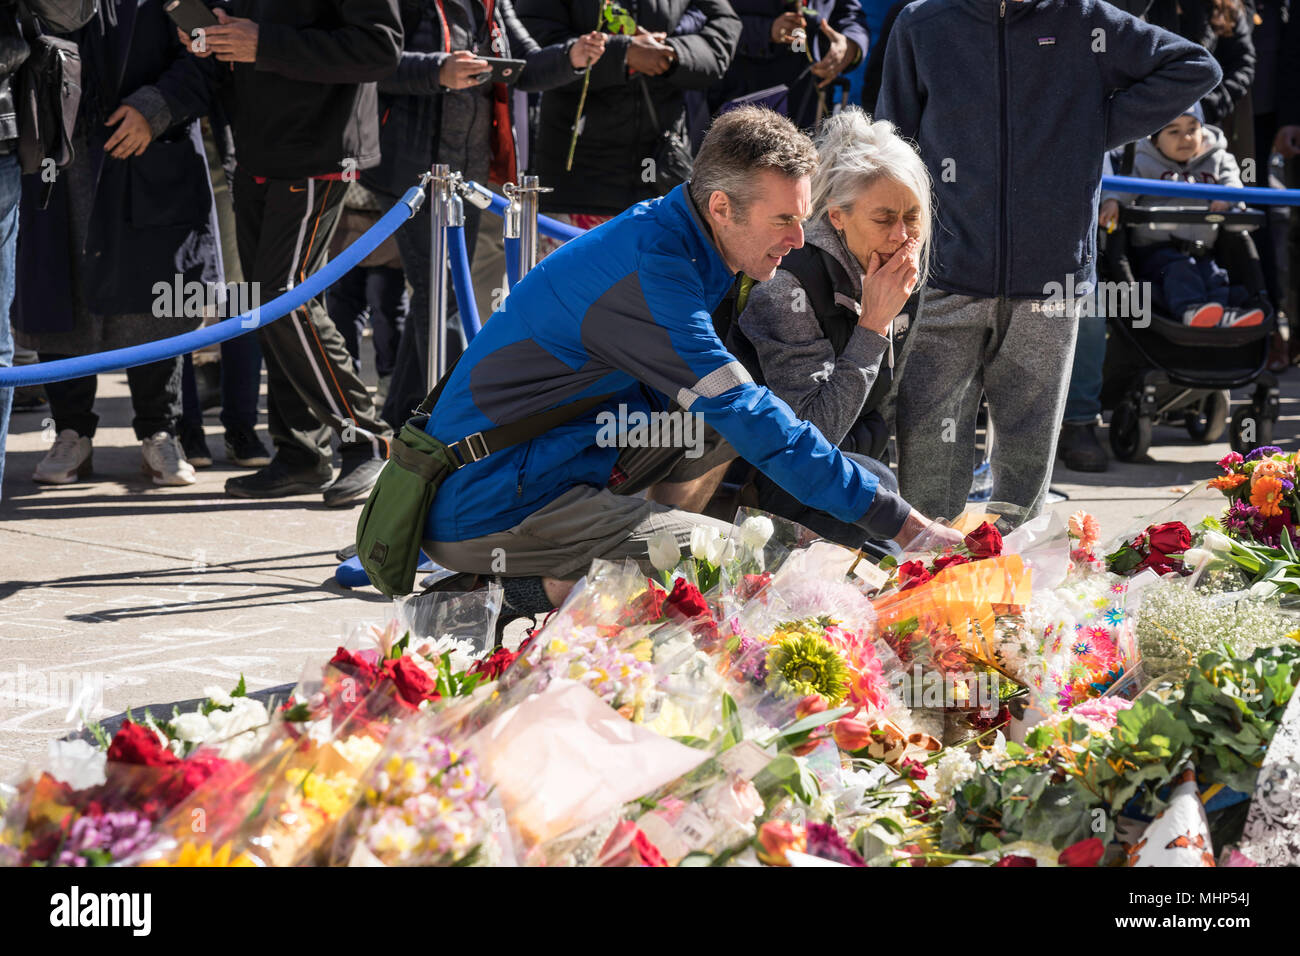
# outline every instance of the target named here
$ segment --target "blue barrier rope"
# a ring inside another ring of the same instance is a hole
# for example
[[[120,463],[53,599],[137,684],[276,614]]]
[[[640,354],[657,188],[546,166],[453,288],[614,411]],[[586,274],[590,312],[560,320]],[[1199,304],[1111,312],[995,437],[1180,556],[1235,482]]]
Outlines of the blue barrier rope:
[[[1300,189],[1275,189],[1255,187],[1233,187],[1205,184],[1194,184],[1121,176],[1105,176],[1102,181],[1103,189],[1130,194],[1248,202],[1254,205],[1285,205],[1300,206]]]
[[[413,186],[379,221],[323,268],[298,285],[261,307],[198,330],[135,346],[37,364],[0,369],[0,387],[34,385],[82,377],[152,363],[233,339],[288,314],[319,294],[368,255],[414,214],[423,198],[423,186]]]
[[[521,240],[517,238],[506,238],[504,242],[508,287],[512,290],[520,278],[521,256]]]
[[[467,341],[471,341],[481,328],[481,324],[473,289],[472,277],[468,257],[465,235],[463,226],[449,226],[447,229],[450,270],[458,308]]]
[[[577,238],[585,234],[586,230],[556,220],[544,215],[538,215],[538,231],[542,234],[554,239],[567,240]],[[491,197],[490,209],[498,216],[504,216],[505,211],[509,204],[506,199],[479,186],[475,183],[470,183],[471,187],[476,187],[482,192],[490,193]]]

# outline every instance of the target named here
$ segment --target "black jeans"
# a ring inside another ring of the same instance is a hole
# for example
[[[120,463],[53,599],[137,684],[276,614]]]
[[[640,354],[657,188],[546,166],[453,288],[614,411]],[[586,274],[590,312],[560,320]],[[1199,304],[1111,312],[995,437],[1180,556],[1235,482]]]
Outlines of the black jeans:
[[[405,275],[413,290],[408,317],[400,338],[393,375],[381,416],[394,430],[399,430],[435,383],[426,383],[429,343],[429,321],[431,230],[430,216],[427,203],[418,214],[395,233]],[[447,346],[447,367],[464,351],[466,344],[450,279],[448,275]],[[464,212],[466,245],[472,262],[482,211],[467,205]]]
[[[398,344],[407,319],[409,303],[403,269],[383,266],[356,266],[326,290],[326,302],[329,313],[339,330],[352,357],[355,372],[361,373],[360,339],[368,318],[372,330],[375,371],[379,377],[391,376],[397,361]]]
[[[182,358],[178,357],[127,369],[127,375],[134,415],[133,426],[137,439],[143,440],[160,431],[175,434],[181,411],[181,380]],[[97,376],[88,376],[44,385],[57,431],[72,429],[82,436],[93,438],[99,420],[93,409],[97,388]],[[40,351],[41,362],[54,361],[68,356]]]

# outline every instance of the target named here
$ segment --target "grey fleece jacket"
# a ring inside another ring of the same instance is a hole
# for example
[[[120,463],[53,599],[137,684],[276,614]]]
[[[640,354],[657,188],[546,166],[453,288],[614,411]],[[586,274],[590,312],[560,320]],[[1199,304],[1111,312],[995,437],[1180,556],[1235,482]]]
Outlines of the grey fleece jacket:
[[[1203,151],[1186,163],[1180,163],[1163,155],[1150,138],[1139,141],[1135,146],[1132,176],[1147,179],[1238,187],[1243,186],[1237,161],[1228,150],[1225,134],[1215,126],[1203,125]],[[1147,246],[1167,242],[1174,238],[1200,242],[1208,246],[1214,244],[1219,226],[1210,223],[1181,225],[1174,229],[1135,228],[1132,232],[1132,243],[1137,246]],[[1121,202],[1132,201],[1141,206],[1209,207],[1210,200],[1125,194],[1111,190],[1104,190],[1101,201],[1113,198]]]
[[[830,442],[840,444],[862,412],[889,341],[884,336],[857,325],[842,353],[837,358],[795,276],[780,268],[771,280],[755,285],[737,322],[756,350],[765,384],[802,419],[815,425]],[[854,281],[854,306],[859,308],[863,269],[824,214],[809,224],[805,231],[805,242],[833,255],[845,268]]]

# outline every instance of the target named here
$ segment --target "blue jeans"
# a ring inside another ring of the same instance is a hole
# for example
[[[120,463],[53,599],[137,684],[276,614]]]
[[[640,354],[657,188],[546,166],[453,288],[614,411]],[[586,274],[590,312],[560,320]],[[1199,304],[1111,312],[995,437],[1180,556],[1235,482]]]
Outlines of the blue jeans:
[[[254,431],[257,421],[257,405],[260,389],[262,354],[256,335],[250,332],[221,344],[221,407],[220,420],[228,434]],[[184,427],[193,429],[202,428],[203,415],[198,398],[197,384],[191,359],[186,355],[182,389],[183,407],[182,422]]]
[[[1076,345],[1063,418],[1065,424],[1093,424],[1102,411],[1100,398],[1107,341],[1106,320],[1102,314],[1080,316],[1076,340]]]
[[[12,366],[14,347],[9,315],[16,288],[16,252],[21,192],[21,178],[19,162],[16,153],[0,157],[0,367]],[[13,397],[13,388],[0,388],[0,488],[2,488],[6,444]]]
[[[1137,279],[1152,282],[1155,304],[1166,308],[1174,321],[1182,321],[1183,314],[1191,307],[1213,302],[1225,307],[1243,304],[1245,297],[1244,289],[1230,287],[1228,273],[1214,261],[1212,256],[1193,256],[1172,246],[1160,245],[1145,249],[1138,247],[1131,254]]]

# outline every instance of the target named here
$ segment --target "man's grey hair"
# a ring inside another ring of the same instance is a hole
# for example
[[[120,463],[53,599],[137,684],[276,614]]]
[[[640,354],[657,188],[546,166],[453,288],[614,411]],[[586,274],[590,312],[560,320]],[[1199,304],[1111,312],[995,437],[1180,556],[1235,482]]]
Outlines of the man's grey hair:
[[[707,211],[709,198],[714,191],[721,191],[729,197],[737,213],[742,216],[755,197],[757,173],[766,168],[792,179],[811,175],[817,167],[817,153],[812,141],[787,118],[769,109],[751,106],[744,106],[724,113],[713,122],[695,159],[690,186],[691,196],[702,213]]]
[[[886,120],[874,120],[858,107],[849,107],[825,119],[818,133],[817,144],[820,162],[812,181],[812,205],[814,217],[824,215],[833,206],[851,214],[854,205],[864,191],[881,179],[889,179],[909,190],[919,204],[920,222],[917,286],[923,285],[928,274],[932,229],[932,185],[928,170],[913,146],[899,136],[894,126]]]

